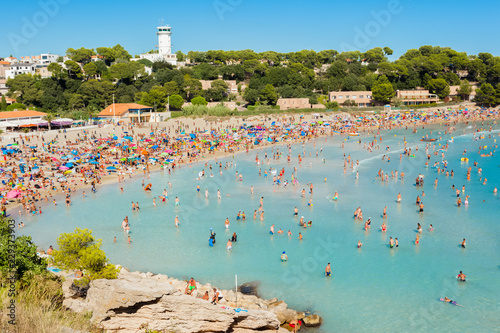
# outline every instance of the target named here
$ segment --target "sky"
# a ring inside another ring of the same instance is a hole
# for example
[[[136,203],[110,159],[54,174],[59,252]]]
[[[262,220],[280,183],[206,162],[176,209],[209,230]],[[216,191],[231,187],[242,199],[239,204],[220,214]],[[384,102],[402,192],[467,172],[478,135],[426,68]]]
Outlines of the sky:
[[[500,13],[500,0],[487,0],[477,3],[461,0],[367,0],[347,1],[329,0],[288,1],[274,0],[240,0],[138,1],[123,0],[119,1],[27,0],[20,5],[14,5],[16,10],[10,13],[7,5],[0,21],[0,57],[37,55],[48,52],[63,55],[68,48],[94,48],[120,44],[133,56],[153,49],[157,43],[156,29],[161,19],[172,27],[172,51],[240,50],[249,49],[259,52],[271,50],[281,52],[333,49],[338,51],[367,50],[374,47],[390,47],[395,52],[391,59],[396,59],[407,50],[425,45],[437,45],[472,54],[488,52],[496,56],[500,55],[498,24],[493,18]]]

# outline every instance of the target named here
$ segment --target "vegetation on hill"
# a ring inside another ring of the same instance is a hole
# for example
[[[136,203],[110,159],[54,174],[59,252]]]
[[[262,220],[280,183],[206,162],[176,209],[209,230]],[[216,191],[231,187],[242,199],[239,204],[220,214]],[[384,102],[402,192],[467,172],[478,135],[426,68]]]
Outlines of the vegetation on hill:
[[[331,91],[373,91],[374,98],[384,103],[392,101],[396,90],[426,88],[441,98],[448,96],[451,85],[460,85],[459,95],[466,97],[470,91],[467,82],[478,82],[481,88],[475,91],[477,102],[486,105],[500,104],[500,58],[487,53],[471,55],[448,48],[428,45],[409,50],[393,62],[386,57],[392,54],[392,49],[376,47],[365,52],[356,51],[348,52],[303,50],[298,52],[280,53],[271,51],[258,53],[251,50],[233,51],[212,50],[205,52],[191,51],[186,55],[178,51],[179,58],[187,58],[186,67],[176,68],[165,62],[152,63],[148,60],[131,61],[131,55],[119,45],[110,48],[102,47],[95,49],[68,49],[67,55],[72,60],[48,65],[53,77],[42,79],[38,76],[20,75],[6,82],[10,89],[8,95],[29,107],[70,116],[87,118],[111,104],[114,96],[116,102],[125,103],[135,102],[154,107],[159,111],[164,111],[168,100],[172,109],[180,109],[183,102],[202,97],[207,101],[237,100],[248,105],[274,105],[278,98],[309,98],[310,103],[326,102],[325,96]],[[238,96],[231,93],[223,80],[235,80],[238,85]],[[209,89],[203,89],[200,80],[215,80]],[[151,68],[151,74],[147,74],[146,67]]]

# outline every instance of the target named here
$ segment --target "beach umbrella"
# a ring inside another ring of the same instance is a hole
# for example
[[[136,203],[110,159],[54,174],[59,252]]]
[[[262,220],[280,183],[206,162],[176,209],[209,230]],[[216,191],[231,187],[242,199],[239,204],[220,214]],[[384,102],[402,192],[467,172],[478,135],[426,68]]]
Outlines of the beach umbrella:
[[[21,196],[21,193],[19,191],[15,190],[13,190],[9,191],[6,195],[6,198],[9,199],[17,198],[17,197]]]
[[[58,168],[60,169],[58,170],[64,170],[62,171],[69,170],[69,167],[63,166],[62,166]]]
[[[116,167],[112,166],[108,166],[106,169],[106,170],[115,171],[116,169]]]

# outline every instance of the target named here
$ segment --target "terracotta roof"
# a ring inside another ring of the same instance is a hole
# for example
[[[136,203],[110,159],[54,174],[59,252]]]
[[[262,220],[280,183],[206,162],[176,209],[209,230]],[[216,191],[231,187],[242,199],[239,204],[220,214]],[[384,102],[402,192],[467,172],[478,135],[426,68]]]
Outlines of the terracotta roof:
[[[10,65],[10,62],[6,61],[0,61],[0,64],[5,65]]]
[[[6,102],[16,102],[16,99],[12,99],[7,97],[5,98],[6,100]]]
[[[141,105],[134,103],[115,103],[114,106],[115,106],[113,111],[113,104],[112,104],[103,110],[97,115],[100,117],[112,117],[115,115],[121,117],[131,109],[134,110],[140,109],[141,110],[150,110],[153,108],[152,107]]]
[[[21,111],[10,111],[0,112],[0,119],[6,119],[17,118],[28,117],[45,116],[47,113],[31,110],[25,110]]]

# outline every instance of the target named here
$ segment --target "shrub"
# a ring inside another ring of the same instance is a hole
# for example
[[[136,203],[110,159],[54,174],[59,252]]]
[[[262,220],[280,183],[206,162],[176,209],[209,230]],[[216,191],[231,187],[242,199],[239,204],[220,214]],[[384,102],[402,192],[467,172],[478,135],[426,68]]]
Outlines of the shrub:
[[[61,234],[57,241],[59,250],[53,250],[53,259],[54,265],[64,269],[75,270],[79,270],[85,273],[83,280],[87,282],[96,279],[116,279],[118,271],[114,265],[109,264],[104,252],[100,248],[102,241],[94,238],[91,231],[87,229],[76,228],[74,233],[65,233]]]
[[[41,258],[37,255],[37,248],[30,236],[18,236],[12,244],[12,230],[14,229],[9,228],[9,223],[7,219],[2,217],[0,220],[0,270],[2,281],[10,277],[12,272],[15,272],[16,279],[21,281],[23,284],[30,280],[33,275],[46,273],[47,261]],[[13,249],[15,256],[12,262],[12,251]]]

